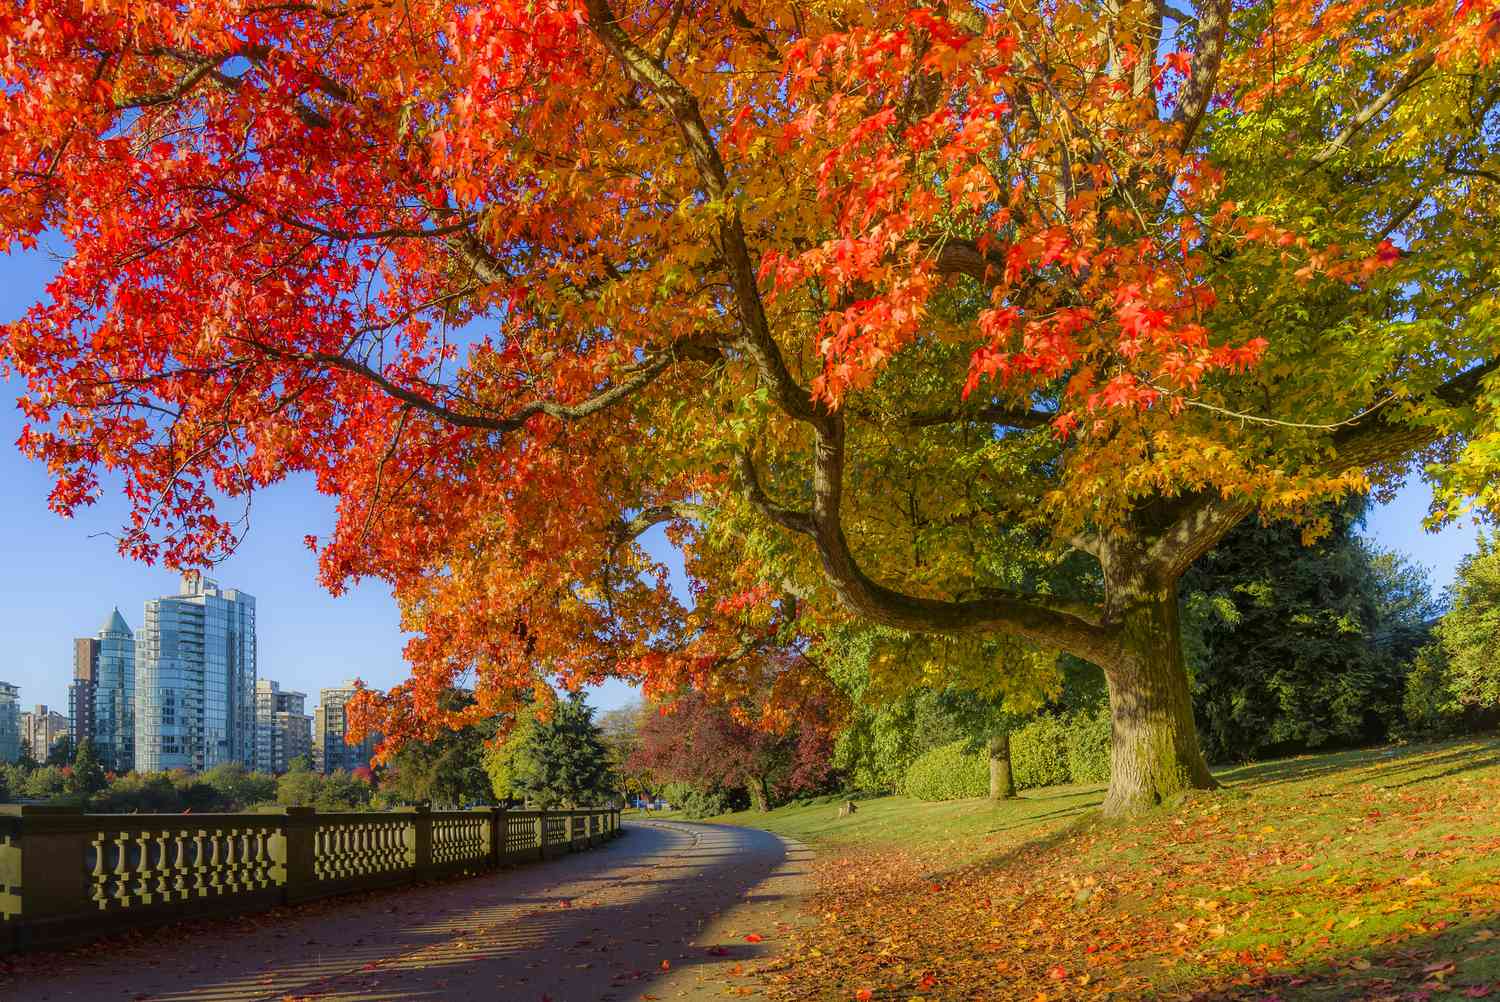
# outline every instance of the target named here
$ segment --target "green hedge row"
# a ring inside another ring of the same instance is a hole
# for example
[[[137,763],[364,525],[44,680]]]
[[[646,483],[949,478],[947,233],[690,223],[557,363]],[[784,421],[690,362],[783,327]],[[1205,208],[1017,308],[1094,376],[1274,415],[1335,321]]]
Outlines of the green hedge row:
[[[1103,783],[1109,779],[1110,723],[1107,708],[1094,713],[1078,713],[1064,717],[1039,716],[1011,733],[1011,755],[1014,782],[1019,789],[1058,785]],[[936,801],[987,796],[989,785],[988,757],[983,748],[971,750],[968,741],[962,740],[931,750],[914,761],[906,773],[905,794],[916,798]]]

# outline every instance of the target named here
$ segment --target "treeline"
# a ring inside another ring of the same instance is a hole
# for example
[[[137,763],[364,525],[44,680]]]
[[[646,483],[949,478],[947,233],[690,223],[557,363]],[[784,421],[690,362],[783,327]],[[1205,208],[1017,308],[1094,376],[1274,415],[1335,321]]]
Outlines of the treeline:
[[[930,800],[1004,795],[1030,787],[1107,782],[1110,770],[1111,720],[1102,672],[1082,661],[994,643],[972,644],[866,629],[830,633],[818,646],[765,669],[757,684],[726,700],[688,691],[639,711],[626,770],[635,788],[663,796],[692,816],[831,794],[903,793]],[[1398,554],[1379,549],[1361,536],[1363,502],[1324,509],[1312,523],[1246,521],[1184,576],[1179,596],[1185,654],[1198,733],[1210,762],[1228,764],[1311,751],[1450,736],[1490,729],[1500,720],[1500,547],[1484,536],[1443,599],[1434,599],[1426,572]],[[772,724],[766,696],[796,665],[803,682],[816,675],[827,689],[811,699],[805,684],[798,707]],[[986,688],[985,681],[1004,676],[1006,689]]]
[[[26,759],[0,767],[0,801],[25,800],[106,813],[238,812],[278,806],[311,806],[323,811],[363,811],[421,804],[443,809],[488,805],[512,805],[548,809],[605,806],[621,801],[617,767],[624,761],[594,719],[594,711],[579,695],[546,707],[528,707],[515,722],[493,720],[403,746],[384,764],[324,775],[314,771],[307,757],[292,760],[289,771],[279,776],[248,770],[238,764],[223,764],[201,773],[185,772],[105,774],[90,743],[83,743],[70,763],[57,759],[44,765]],[[503,723],[513,723],[505,744],[491,740]],[[470,697],[456,690],[449,698],[463,703]]]

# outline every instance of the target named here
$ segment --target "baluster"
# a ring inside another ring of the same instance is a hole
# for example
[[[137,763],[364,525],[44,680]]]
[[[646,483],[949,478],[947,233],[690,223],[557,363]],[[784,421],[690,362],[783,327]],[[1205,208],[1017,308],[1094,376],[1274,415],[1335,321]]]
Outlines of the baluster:
[[[111,881],[111,895],[113,903],[123,907],[128,905],[130,893],[130,877],[128,859],[128,833],[118,832],[112,838],[111,843],[117,853]]]
[[[188,857],[190,837],[186,831],[180,830],[175,835],[174,870],[174,878],[172,882],[173,897],[177,900],[187,900],[191,895],[191,871]]]
[[[95,851],[94,863],[91,874],[92,899],[97,903],[100,910],[107,910],[109,903],[109,876],[106,863],[107,855],[107,841],[104,833],[96,833],[92,846]]]

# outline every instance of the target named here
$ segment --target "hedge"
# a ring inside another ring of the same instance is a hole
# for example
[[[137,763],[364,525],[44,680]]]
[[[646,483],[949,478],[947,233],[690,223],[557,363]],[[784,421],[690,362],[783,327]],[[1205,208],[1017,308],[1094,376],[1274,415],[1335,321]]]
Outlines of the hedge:
[[[988,796],[989,770],[987,755],[984,751],[972,752],[966,750],[967,740],[961,740],[932,749],[914,760],[907,771],[905,789],[906,795],[923,800],[938,801]]]
[[[1111,730],[1107,707],[1092,713],[1077,713],[1064,717],[1045,715],[1037,717],[1011,733],[1011,752],[1013,779],[1018,789],[1058,785],[1104,783],[1109,777]],[[983,748],[971,750],[969,741],[961,740],[933,749],[915,760],[906,773],[905,794],[922,800],[946,800],[988,796],[989,781],[988,758]]]

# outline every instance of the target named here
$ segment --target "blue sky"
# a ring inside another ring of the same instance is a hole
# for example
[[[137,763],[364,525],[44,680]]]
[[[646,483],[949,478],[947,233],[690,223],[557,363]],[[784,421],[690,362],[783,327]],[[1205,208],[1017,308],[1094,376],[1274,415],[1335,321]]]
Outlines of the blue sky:
[[[72,637],[93,635],[116,605],[135,628],[147,599],[177,592],[176,576],[164,568],[145,566],[120,557],[110,536],[124,521],[125,506],[113,495],[68,521],[45,508],[50,482],[44,467],[23,458],[14,447],[23,421],[13,405],[19,386],[0,383],[0,638],[0,679],[20,685],[23,705],[43,703],[65,710]],[[301,542],[307,533],[327,536],[333,520],[333,501],[317,494],[306,476],[283,483],[255,496],[250,533],[238,552],[212,574],[223,585],[244,590],[258,598],[259,675],[315,697],[317,690],[356,676],[379,688],[405,676],[396,606],[383,583],[366,581],[336,600],[316,584],[314,558]],[[1473,550],[1476,530],[1470,526],[1451,527],[1435,535],[1420,528],[1431,495],[1418,483],[1371,515],[1366,532],[1382,545],[1403,551],[1430,569],[1435,589],[1446,587],[1460,558]],[[0,256],[0,322],[16,318],[39,297],[53,266],[44,254]],[[593,696],[601,709],[620,705],[634,696],[626,686],[612,682]]]

